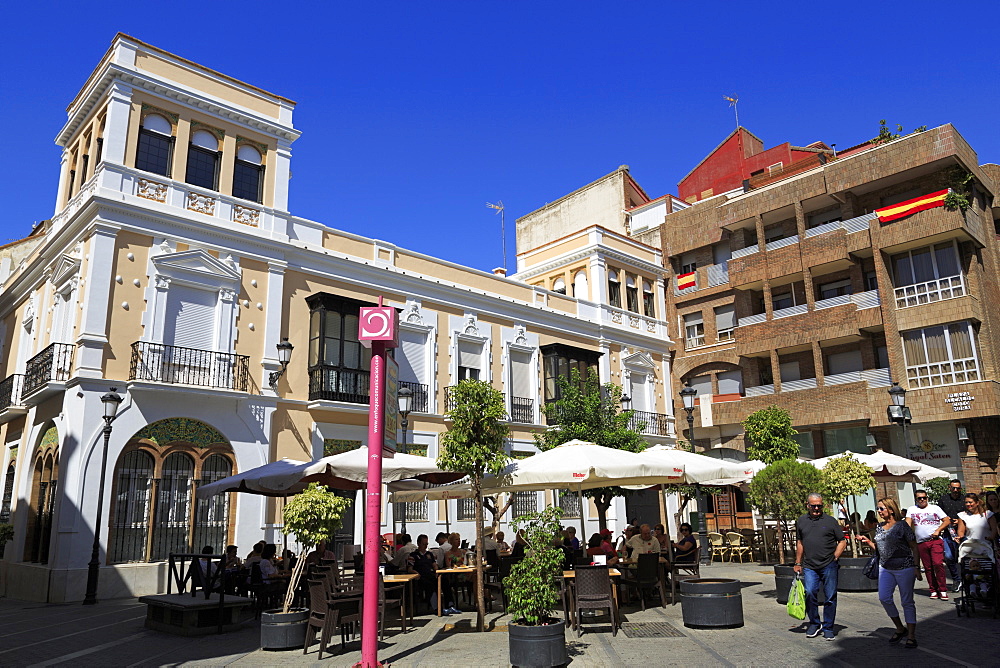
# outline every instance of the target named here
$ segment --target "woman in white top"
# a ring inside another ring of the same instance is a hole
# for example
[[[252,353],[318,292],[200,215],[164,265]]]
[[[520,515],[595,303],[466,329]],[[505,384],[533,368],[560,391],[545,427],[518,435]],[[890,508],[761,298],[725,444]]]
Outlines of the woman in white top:
[[[986,510],[985,505],[976,493],[968,493],[965,497],[965,505],[966,511],[958,513],[958,525],[957,536],[960,543],[958,558],[961,559],[973,553],[981,553],[985,556],[990,556],[992,552],[992,540],[997,533],[997,520],[993,512]]]

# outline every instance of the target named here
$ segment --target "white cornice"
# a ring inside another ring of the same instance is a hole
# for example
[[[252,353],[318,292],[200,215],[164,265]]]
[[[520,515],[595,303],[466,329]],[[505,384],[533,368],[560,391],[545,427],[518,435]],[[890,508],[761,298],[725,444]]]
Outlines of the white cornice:
[[[599,257],[612,259],[620,264],[659,276],[665,276],[665,271],[663,267],[654,263],[648,262],[601,244],[592,244],[582,249],[559,256],[545,263],[514,274],[512,278],[517,280],[526,281],[536,276],[550,272],[561,267],[595,255]]]
[[[252,130],[292,142],[302,134],[291,126],[220,99],[161,78],[155,78],[139,70],[109,62],[93,81],[89,89],[74,108],[67,122],[56,137],[56,143],[64,147],[90,112],[104,95],[109,86],[116,80],[172,100],[182,105],[218,116]]]

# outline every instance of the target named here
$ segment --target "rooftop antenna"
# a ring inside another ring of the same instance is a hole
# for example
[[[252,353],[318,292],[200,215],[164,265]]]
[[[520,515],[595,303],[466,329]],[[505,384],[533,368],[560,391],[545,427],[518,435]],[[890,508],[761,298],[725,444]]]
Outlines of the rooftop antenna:
[[[499,201],[495,204],[489,202],[485,203],[488,208],[495,209],[501,216],[502,251],[503,253],[503,266],[505,273],[507,269],[506,235],[505,234],[505,221],[504,206],[501,200],[497,200]]]
[[[739,122],[737,105],[738,101],[738,95],[735,94],[731,96],[723,96],[723,99],[729,102],[729,106],[734,109],[735,116],[736,120],[736,124],[737,128],[740,126]]]

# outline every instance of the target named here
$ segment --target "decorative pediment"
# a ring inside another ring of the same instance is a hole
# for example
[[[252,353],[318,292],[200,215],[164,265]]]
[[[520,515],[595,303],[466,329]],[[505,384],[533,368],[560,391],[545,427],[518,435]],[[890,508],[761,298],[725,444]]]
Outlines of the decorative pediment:
[[[482,338],[478,325],[477,315],[472,313],[466,313],[461,334],[471,337]]]
[[[647,353],[639,351],[628,355],[622,358],[622,364],[631,369],[642,370],[653,373],[656,369],[656,365],[651,356]]]
[[[81,263],[80,258],[67,255],[63,255],[58,258],[52,273],[52,282],[54,286],[59,286],[79,275]]]
[[[152,261],[157,273],[170,275],[180,278],[184,277],[201,282],[239,282],[240,274],[233,263],[222,261],[203,250],[191,250],[180,252],[175,252],[153,257]]]

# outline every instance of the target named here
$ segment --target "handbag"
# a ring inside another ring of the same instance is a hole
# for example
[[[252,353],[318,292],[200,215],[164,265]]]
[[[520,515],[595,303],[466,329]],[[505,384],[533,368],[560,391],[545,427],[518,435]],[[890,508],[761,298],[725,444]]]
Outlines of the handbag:
[[[804,620],[806,615],[805,592],[804,584],[800,574],[796,574],[790,589],[788,601],[786,605],[786,609],[789,615],[794,618],[800,620]]]
[[[879,580],[879,556],[877,544],[873,542],[875,545],[875,553],[867,562],[863,569],[863,574],[868,578],[872,580]]]

